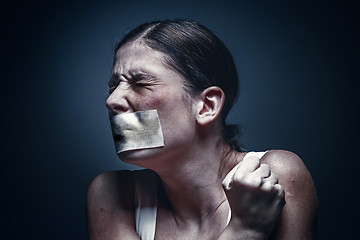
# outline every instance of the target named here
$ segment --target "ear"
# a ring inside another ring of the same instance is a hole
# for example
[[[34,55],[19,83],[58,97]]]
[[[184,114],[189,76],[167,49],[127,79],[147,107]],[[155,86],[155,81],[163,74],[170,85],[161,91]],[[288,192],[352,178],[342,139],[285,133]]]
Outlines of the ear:
[[[202,91],[199,97],[197,107],[197,115],[196,119],[197,123],[203,126],[204,126],[212,122],[218,118],[221,112],[225,99],[225,95],[221,88],[220,88],[216,86],[212,86]]]

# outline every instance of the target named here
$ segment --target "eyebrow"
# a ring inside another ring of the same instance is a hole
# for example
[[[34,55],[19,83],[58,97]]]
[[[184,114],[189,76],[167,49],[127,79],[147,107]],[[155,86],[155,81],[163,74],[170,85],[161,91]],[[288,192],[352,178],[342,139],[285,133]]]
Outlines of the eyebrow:
[[[143,80],[145,81],[154,82],[158,81],[158,79],[155,75],[148,73],[144,72],[138,73],[132,73],[130,72],[128,76],[124,75],[121,75],[117,73],[112,74],[108,82],[108,85],[116,85],[121,81],[121,77],[122,77],[128,81],[130,83],[135,83]]]
[[[158,79],[155,75],[148,73],[144,72],[138,73],[131,73],[131,72],[127,75],[123,74],[121,75],[117,73],[113,73],[110,78],[110,81],[117,82],[123,78],[130,82],[136,82],[142,80],[158,80]]]
[[[149,81],[157,81],[158,79],[157,77],[152,74],[148,73],[130,73],[130,78],[127,78],[127,80],[133,83],[135,83],[142,80]]]

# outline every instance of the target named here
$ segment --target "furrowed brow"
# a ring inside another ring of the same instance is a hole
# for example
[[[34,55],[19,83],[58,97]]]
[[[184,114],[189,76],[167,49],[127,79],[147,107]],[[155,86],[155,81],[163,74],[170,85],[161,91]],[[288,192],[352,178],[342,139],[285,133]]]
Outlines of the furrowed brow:
[[[129,79],[128,80],[132,82],[136,82],[144,80],[147,81],[156,81],[157,79],[157,77],[151,74],[147,73],[138,73],[134,74],[131,74],[131,78]]]

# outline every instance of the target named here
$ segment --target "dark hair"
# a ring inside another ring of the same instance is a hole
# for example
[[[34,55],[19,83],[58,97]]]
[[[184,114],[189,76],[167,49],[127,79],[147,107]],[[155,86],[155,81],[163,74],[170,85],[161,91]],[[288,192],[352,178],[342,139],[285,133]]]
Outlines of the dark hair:
[[[116,45],[115,54],[119,48],[125,44],[139,39],[152,49],[159,51],[165,54],[167,63],[171,67],[185,78],[185,88],[192,93],[198,93],[211,86],[218,86],[225,92],[225,102],[221,114],[222,125],[221,123],[223,136],[226,142],[234,149],[240,151],[240,147],[238,142],[239,128],[235,125],[226,125],[225,120],[229,112],[236,100],[238,93],[238,76],[232,55],[222,41],[208,29],[197,22],[184,20],[166,20],[162,21],[155,21],[143,24],[139,26],[130,32]]]

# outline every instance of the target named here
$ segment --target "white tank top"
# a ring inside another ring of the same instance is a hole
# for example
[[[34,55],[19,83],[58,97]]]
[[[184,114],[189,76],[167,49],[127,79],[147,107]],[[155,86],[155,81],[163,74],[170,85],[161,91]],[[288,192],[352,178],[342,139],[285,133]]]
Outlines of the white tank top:
[[[135,207],[135,219],[136,231],[139,236],[141,240],[154,240],[156,224],[157,208],[157,176],[155,172],[148,170],[139,170],[134,172],[135,196],[134,195]]]

